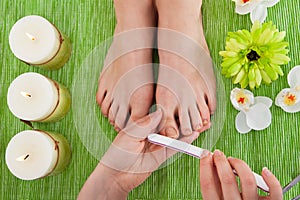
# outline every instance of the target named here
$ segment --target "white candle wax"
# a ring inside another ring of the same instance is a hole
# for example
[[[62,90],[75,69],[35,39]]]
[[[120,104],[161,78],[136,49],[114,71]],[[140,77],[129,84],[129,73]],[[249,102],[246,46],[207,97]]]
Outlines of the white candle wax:
[[[22,18],[15,23],[10,32],[9,39],[10,46],[12,51],[16,57],[25,62],[35,64],[40,64],[46,62],[52,58],[57,52],[59,48],[60,43],[59,38],[59,33],[53,25],[48,21],[42,17],[33,15]]]
[[[11,84],[8,89],[7,102],[9,108],[14,115],[20,119],[28,121],[56,121],[62,118],[68,111],[70,107],[70,96],[68,91],[64,87],[50,79],[42,75],[37,73],[30,72],[22,74],[15,79]]]
[[[69,162],[71,154],[70,148],[65,138],[61,135],[34,130],[28,130],[19,133],[12,138],[7,146],[6,153],[5,157],[7,165],[12,174],[21,179],[26,180],[32,180],[44,177],[49,175],[53,175],[60,172],[65,169]]]
[[[67,37],[62,34],[55,26],[43,17],[34,15],[30,15],[22,18],[15,23],[10,32],[9,37],[9,41],[10,47],[15,56],[19,59],[29,64],[33,65],[37,65],[47,69],[57,69],[63,66],[63,65],[68,59],[70,55],[71,50],[71,46],[69,41]]]

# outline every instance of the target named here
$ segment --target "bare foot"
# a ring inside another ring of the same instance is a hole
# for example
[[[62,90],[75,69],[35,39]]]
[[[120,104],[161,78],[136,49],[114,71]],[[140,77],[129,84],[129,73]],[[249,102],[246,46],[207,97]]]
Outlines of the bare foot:
[[[162,128],[161,133],[168,136],[177,138],[181,132],[184,135],[190,135],[194,131],[202,132],[210,127],[210,114],[214,112],[216,107],[216,86],[212,63],[203,32],[201,17],[201,6],[202,2],[198,0],[190,0],[186,1],[178,0],[164,0],[162,1],[156,1],[159,19],[158,26],[159,26],[158,35],[158,47],[160,62],[157,90],[156,91],[156,101],[165,111],[164,116],[165,122]]]
[[[128,1],[114,0],[117,22],[115,30],[114,40],[106,58],[105,65],[100,76],[98,91],[96,97],[99,105],[104,116],[108,117],[110,122],[115,128],[118,131],[124,128],[128,119],[129,113],[133,120],[143,117],[148,114],[153,98],[153,88],[152,59],[152,49],[131,49],[132,42],[136,42],[136,37],[143,38],[144,46],[153,46],[154,33],[146,33],[142,31],[136,31],[131,35],[130,30],[138,30],[143,28],[155,26],[156,20],[156,14],[152,0],[126,0]]]

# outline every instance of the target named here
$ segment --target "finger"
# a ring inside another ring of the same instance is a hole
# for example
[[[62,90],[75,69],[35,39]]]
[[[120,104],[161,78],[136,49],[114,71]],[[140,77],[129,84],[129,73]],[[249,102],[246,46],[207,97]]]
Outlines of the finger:
[[[200,161],[200,183],[202,198],[205,199],[211,199],[216,200],[221,199],[222,195],[222,191],[221,188],[220,183],[218,180],[216,169],[213,164],[213,161],[212,154],[210,154],[205,157],[203,157]]]
[[[256,181],[251,169],[249,167],[245,162],[239,159],[233,158],[228,158],[228,160],[230,164],[236,171],[240,179],[241,186],[242,190],[242,195],[243,199],[258,199],[257,188]]]
[[[264,167],[262,171],[262,176],[269,188],[269,199],[276,200],[282,200],[283,198],[282,188],[278,180],[271,171]]]
[[[145,139],[150,134],[156,132],[157,129],[162,117],[162,113],[161,109],[158,109],[157,111],[148,115],[141,119],[136,121],[137,122],[131,121],[130,121],[126,127],[121,132],[129,136],[137,139],[140,140],[140,141]]]
[[[239,193],[237,182],[235,176],[229,163],[227,159],[224,154],[220,151],[219,150],[215,150],[213,157],[213,160],[215,164],[219,178],[221,185],[222,190],[224,199],[227,200],[235,199],[236,200],[241,199],[240,192]]]

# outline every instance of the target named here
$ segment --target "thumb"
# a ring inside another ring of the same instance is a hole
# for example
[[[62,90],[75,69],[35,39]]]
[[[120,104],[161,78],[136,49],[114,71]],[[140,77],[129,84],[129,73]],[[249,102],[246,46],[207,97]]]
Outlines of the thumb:
[[[131,120],[128,124],[122,131],[123,133],[135,138],[139,140],[144,140],[149,134],[154,133],[156,132],[159,124],[160,124],[162,117],[162,113],[161,109],[158,109],[158,110],[136,121],[135,122]]]

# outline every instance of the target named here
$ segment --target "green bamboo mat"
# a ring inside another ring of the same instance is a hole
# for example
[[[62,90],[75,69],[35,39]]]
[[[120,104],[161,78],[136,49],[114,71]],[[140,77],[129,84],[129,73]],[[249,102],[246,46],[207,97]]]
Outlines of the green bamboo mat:
[[[97,85],[97,80],[101,67],[101,63],[95,63],[95,58],[100,51],[102,57],[110,42],[103,42],[112,37],[115,24],[113,2],[109,0],[66,0],[61,2],[53,0],[1,0],[0,5],[0,65],[1,69],[0,90],[0,176],[1,180],[0,191],[0,200],[19,199],[40,199],[63,200],[75,199],[83,184],[98,162],[109,142],[116,135],[106,119],[102,117],[95,103],[94,96]],[[6,105],[6,95],[8,86],[15,77],[22,73],[31,71],[39,72],[50,77],[67,86],[72,93],[73,106],[68,116],[59,122],[46,124],[34,123],[35,127],[40,129],[59,132],[68,139],[72,147],[73,152],[71,164],[62,174],[55,176],[33,181],[22,181],[11,175],[5,164],[5,149],[10,139],[17,133],[28,128],[11,114]],[[223,150],[225,154],[240,158],[248,162],[253,171],[260,172],[263,166],[268,166],[277,176],[283,186],[300,172],[299,155],[300,157],[299,113],[293,114],[284,113],[279,107],[271,106],[273,117],[271,126],[263,131],[257,132],[253,131],[245,135],[241,135],[236,132],[234,126],[234,119],[237,113],[232,107],[228,100],[230,91],[234,86],[229,79],[219,76],[219,71],[215,70],[218,76],[218,91],[219,109],[213,119],[213,128],[207,132],[202,134],[195,144],[212,150],[216,148]],[[63,68],[57,71],[48,71],[25,65],[16,59],[10,51],[8,43],[8,37],[11,27],[19,18],[32,14],[41,15],[52,22],[71,39],[73,47],[71,59]],[[179,155],[153,174],[145,183],[129,194],[129,199],[201,199],[199,184],[199,160],[185,155]],[[226,32],[251,27],[249,16],[240,16],[234,13],[234,3],[229,0],[203,0],[203,18],[206,36],[216,68],[220,67],[221,59],[217,52],[224,49]],[[298,1],[282,1],[268,11],[269,15],[267,19],[273,21],[280,30],[286,30],[289,43],[291,62],[283,67],[285,74],[294,66],[300,63],[300,21],[298,17],[300,6]],[[263,86],[255,91],[254,95],[264,95],[274,99],[277,93],[287,85],[286,75],[269,86]],[[300,193],[300,184],[285,195],[286,199],[290,199]],[[95,142],[94,137],[100,137]]]

